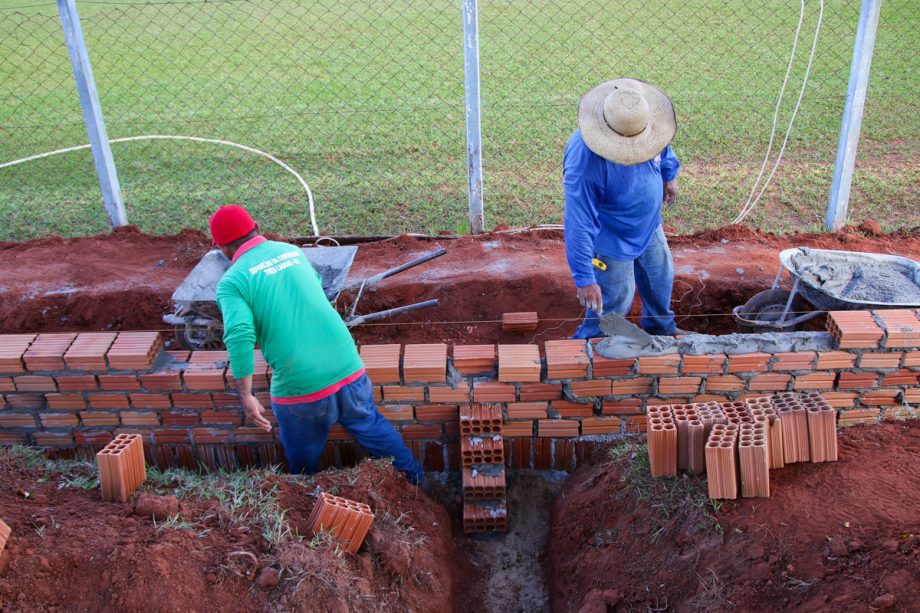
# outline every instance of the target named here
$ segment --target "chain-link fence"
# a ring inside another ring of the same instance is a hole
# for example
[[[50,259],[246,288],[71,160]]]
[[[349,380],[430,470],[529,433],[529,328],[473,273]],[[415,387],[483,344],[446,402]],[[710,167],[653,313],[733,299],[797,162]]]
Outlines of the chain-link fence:
[[[314,190],[320,228],[329,233],[465,231],[467,210],[463,64],[460,2],[340,0],[86,1],[77,2],[110,138],[168,133],[224,139],[268,151],[301,172]],[[685,166],[680,201],[665,217],[676,229],[691,230],[728,223],[745,200],[767,147],[776,102],[803,4],[794,0],[650,0],[602,3],[579,0],[479,0],[486,224],[526,225],[561,221],[561,155],[573,128],[578,97],[596,83],[618,76],[637,76],[661,86],[674,98],[680,126],[674,145]],[[181,141],[155,141],[112,145],[129,220],[152,232],[202,226],[214,205],[237,200],[254,208],[266,227],[283,234],[309,234],[305,194],[294,178],[267,160],[229,147]],[[920,166],[908,153],[920,143],[918,61],[920,6],[913,0],[889,0],[883,5],[851,208],[852,218],[876,217],[888,224],[916,223]],[[0,4],[0,162],[87,142],[56,4],[19,0]],[[782,166],[751,221],[768,229],[819,228],[824,215],[848,78],[860,0],[827,0],[811,75]],[[22,238],[48,232],[74,235],[107,228],[90,152],[83,150],[0,170],[0,213],[10,221],[0,229],[0,238]],[[780,140],[798,93],[818,19],[819,3],[808,1],[805,7],[797,53],[778,124]]]

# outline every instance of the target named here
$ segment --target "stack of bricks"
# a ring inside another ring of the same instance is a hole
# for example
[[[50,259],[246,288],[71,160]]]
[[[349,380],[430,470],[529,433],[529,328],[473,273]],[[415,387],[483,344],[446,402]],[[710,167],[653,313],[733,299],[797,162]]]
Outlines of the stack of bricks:
[[[789,334],[800,351],[738,353],[728,344],[705,355],[673,354],[610,359],[598,355],[595,341],[557,340],[500,350],[496,345],[365,345],[360,348],[381,414],[392,422],[427,471],[461,471],[458,411],[471,403],[498,403],[503,413],[504,463],[510,467],[570,471],[614,436],[647,431],[649,407],[683,405],[718,407],[718,411],[697,412],[707,434],[724,404],[737,422],[737,403],[769,394],[820,393],[835,413],[840,426],[911,416],[920,406],[920,322],[914,310],[863,312],[854,325],[851,314],[831,314],[828,325],[846,347],[837,346],[831,333],[816,332]],[[48,448],[52,454],[91,457],[118,433],[141,434],[149,462],[160,468],[176,466],[230,469],[283,463],[276,429],[268,434],[246,423],[233,383],[233,375],[222,354],[162,351],[155,333],[108,333],[0,335],[0,444],[28,444]],[[350,465],[367,455],[346,431],[336,426],[330,434],[324,458],[325,465]],[[271,372],[258,355],[253,387],[273,421],[267,398]]]
[[[103,500],[124,502],[136,491],[146,478],[146,470],[143,446],[140,435],[120,434],[96,454],[102,496]]]
[[[647,436],[648,442],[648,452],[652,477],[667,477],[676,476],[678,469],[678,430],[674,422],[674,417],[671,407],[663,406],[649,407]]]
[[[823,397],[816,393],[801,394],[784,393],[770,397],[751,397],[716,407],[709,403],[653,407],[649,409],[648,451],[652,477],[674,476],[680,470],[695,474],[692,457],[696,452],[697,438],[708,431],[705,449],[705,468],[711,498],[736,498],[739,479],[742,497],[768,497],[770,490],[770,469],[782,468],[788,463],[837,461],[835,412]],[[664,449],[668,448],[662,427],[672,415],[677,424],[675,466],[665,465],[662,458],[671,459]]]
[[[340,542],[343,550],[350,553],[356,553],[363,543],[375,517],[368,505],[323,492],[319,497],[308,520],[308,524],[312,533],[327,531]]]
[[[537,312],[517,312],[513,313],[504,313],[502,317],[502,331],[508,333],[524,334],[533,332],[537,329],[539,320]]]
[[[472,404],[466,406],[460,411],[459,420],[461,444],[463,507],[463,527],[465,533],[504,532],[507,528],[506,483],[504,460],[504,446],[502,436],[502,410],[499,404]]]
[[[0,555],[2,555],[9,538],[11,534],[11,528],[0,518]]]

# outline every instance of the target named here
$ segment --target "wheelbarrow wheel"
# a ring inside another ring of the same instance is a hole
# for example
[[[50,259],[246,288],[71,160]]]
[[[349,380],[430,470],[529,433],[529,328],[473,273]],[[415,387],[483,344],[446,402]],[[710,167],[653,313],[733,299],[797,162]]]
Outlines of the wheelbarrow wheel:
[[[175,325],[175,332],[177,343],[182,349],[195,351],[210,350],[223,350],[225,347],[221,336],[217,334],[214,328],[209,326],[200,326],[192,324]]]
[[[789,331],[794,331],[801,328],[801,324],[777,325],[783,314],[790,296],[790,291],[779,289],[771,289],[757,294],[734,312],[739,331],[745,333],[767,332],[780,330]],[[802,313],[806,310],[807,304],[797,296],[793,300],[786,320],[794,319],[796,315]]]

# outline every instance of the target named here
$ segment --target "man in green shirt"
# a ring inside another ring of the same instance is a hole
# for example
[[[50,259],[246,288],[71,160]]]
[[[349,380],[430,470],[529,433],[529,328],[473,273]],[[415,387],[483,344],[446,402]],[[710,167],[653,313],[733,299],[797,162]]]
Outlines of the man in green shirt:
[[[224,340],[245,415],[256,425],[266,431],[272,430],[259,400],[251,393],[256,341],[272,370],[271,403],[291,473],[310,473],[318,471],[330,426],[338,422],[375,457],[393,456],[395,466],[417,484],[423,483],[423,471],[392,425],[379,412],[372,399],[372,386],[348,329],[325,296],[319,276],[296,245],[267,240],[246,210],[238,205],[221,206],[208,221],[213,239],[232,263],[217,285],[217,301],[224,320]]]

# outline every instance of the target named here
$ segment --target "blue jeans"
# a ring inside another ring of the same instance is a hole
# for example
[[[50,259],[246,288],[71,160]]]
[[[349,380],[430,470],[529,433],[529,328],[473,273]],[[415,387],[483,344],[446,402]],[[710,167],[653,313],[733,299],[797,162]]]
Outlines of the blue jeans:
[[[606,272],[594,268],[595,278],[602,292],[604,312],[615,312],[623,316],[627,315],[632,305],[635,291],[637,287],[642,303],[641,327],[650,334],[671,335],[676,329],[674,314],[670,307],[674,275],[673,261],[663,229],[659,225],[645,251],[636,260],[619,260],[599,255],[594,256],[607,264]],[[585,339],[605,336],[600,329],[597,313],[589,309],[583,322],[576,331],[573,338]]]
[[[332,425],[338,422],[366,449],[375,457],[393,457],[395,467],[404,473],[413,483],[421,483],[424,477],[421,467],[390,422],[380,414],[372,399],[372,383],[366,374],[357,380],[345,386],[333,395],[315,402],[287,405],[272,402],[272,408],[279,427],[281,441],[285,451],[291,473],[310,474],[319,470],[328,434]]]

